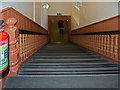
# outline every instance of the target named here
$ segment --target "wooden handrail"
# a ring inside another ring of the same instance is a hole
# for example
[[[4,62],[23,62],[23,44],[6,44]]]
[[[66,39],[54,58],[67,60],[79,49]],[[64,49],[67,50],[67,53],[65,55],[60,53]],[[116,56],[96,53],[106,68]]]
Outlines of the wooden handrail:
[[[71,31],[72,34],[77,34],[80,33],[78,34],[83,33],[90,33],[101,32],[114,31],[120,31],[118,27],[119,27],[118,24],[120,16],[120,15],[119,15],[112,17],[98,22],[90,24],[85,26]],[[99,31],[95,29],[98,29],[96,28],[100,29]],[[103,28],[104,29],[102,29],[99,28]],[[111,26],[111,31],[110,29]],[[105,26],[106,27],[104,27],[104,26]],[[109,30],[108,31],[108,29],[109,29]]]
[[[6,18],[12,18],[12,17],[16,18],[18,22],[22,22],[20,20],[22,19],[19,17],[23,17],[21,18],[25,19],[30,22],[34,24],[42,30],[37,30],[34,32],[41,32],[47,34],[49,32],[47,30],[32,20],[24,15],[13,8],[11,7],[8,8],[4,9],[0,11],[1,14],[4,14],[1,16],[5,16],[4,17],[4,20],[6,20]],[[19,29],[23,29],[24,31],[24,28],[18,27]],[[33,25],[29,25],[27,22],[28,26],[32,26]],[[30,31],[32,30],[28,30],[26,31]],[[3,17],[0,17],[1,18],[3,18]],[[12,14],[12,15],[11,16],[11,14]],[[17,15],[16,16],[16,14],[17,14]]]
[[[7,12],[5,11],[13,10],[18,14],[27,19],[33,23],[40,27],[46,31],[47,31],[47,30],[32,20],[18,11],[15,9],[11,7],[4,9],[0,11],[0,13]]]
[[[77,33],[79,34],[75,33],[77,34],[71,34],[74,35],[99,35],[99,34],[103,35],[107,35],[110,34],[108,35],[116,34],[120,34],[120,31],[108,31],[104,32],[99,32],[87,33]]]

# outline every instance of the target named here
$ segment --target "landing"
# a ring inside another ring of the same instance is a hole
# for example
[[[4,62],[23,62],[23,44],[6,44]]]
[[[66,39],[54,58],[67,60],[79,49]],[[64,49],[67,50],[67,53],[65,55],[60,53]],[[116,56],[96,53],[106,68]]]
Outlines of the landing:
[[[91,77],[85,76],[80,77],[82,76],[76,77],[12,77],[8,78],[7,83],[7,85],[5,85],[5,88],[118,88],[118,77],[117,75],[115,76],[95,76]]]

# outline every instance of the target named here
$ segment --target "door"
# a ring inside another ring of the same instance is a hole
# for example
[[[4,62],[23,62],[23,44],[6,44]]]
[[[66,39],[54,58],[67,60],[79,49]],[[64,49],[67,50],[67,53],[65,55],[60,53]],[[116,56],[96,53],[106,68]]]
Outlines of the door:
[[[48,30],[50,41],[53,43],[58,43],[56,42],[61,43],[69,42],[70,34],[70,29],[71,31],[70,25],[71,27],[70,22],[71,17],[69,16],[49,16],[48,19]],[[63,27],[63,31],[62,29],[63,33],[61,33],[61,29],[57,26],[59,26],[58,23],[59,22],[62,21],[63,23],[64,29]]]

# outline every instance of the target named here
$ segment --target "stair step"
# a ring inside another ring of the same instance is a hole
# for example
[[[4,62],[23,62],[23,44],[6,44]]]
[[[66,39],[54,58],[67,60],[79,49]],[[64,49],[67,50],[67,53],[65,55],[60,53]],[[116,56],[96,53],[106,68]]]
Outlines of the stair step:
[[[83,55],[87,55],[98,56],[96,54],[90,53],[36,53],[35,56],[43,56],[41,55],[46,56],[56,56],[54,55],[59,56],[57,55],[61,56],[65,56],[63,55],[68,56],[72,56],[70,55],[74,56]]]
[[[64,47],[66,46],[60,47],[62,46],[57,47],[53,46],[55,47],[47,47],[43,50],[64,50],[64,49],[69,50],[87,50],[83,48],[76,47],[72,46],[74,47]],[[53,49],[53,48],[54,48],[55,49]]]
[[[30,62],[31,61],[37,61],[44,60],[48,61],[52,60],[59,61],[81,61],[79,60],[84,61],[88,60],[87,61],[89,60],[90,61],[96,60],[99,61],[108,61],[109,63],[109,61],[101,58],[95,59],[97,58],[84,58],[80,59],[82,58],[76,59],[70,59],[72,58],[68,59],[62,59],[58,58],[60,59],[57,59],[53,58],[55,59],[47,58],[48,59],[38,58],[39,59],[35,58],[37,59],[31,58]]]
[[[67,71],[63,72],[57,72],[59,71],[55,72],[20,72],[19,75],[81,75],[92,74],[90,75],[99,74],[120,74],[118,71],[113,71],[115,70],[111,71],[113,70],[107,71],[99,71],[95,70],[97,71],[92,72],[94,71],[79,72],[65,72]]]
[[[67,58],[72,57],[78,57],[82,58],[80,57],[92,58],[92,57],[95,58],[93,57],[100,58],[102,57],[95,55],[83,55],[71,56],[56,56],[58,55],[50,56],[38,56],[40,55],[35,56],[37,55],[33,56],[34,57],[44,57],[42,58],[47,57],[56,57],[54,58],[59,57],[69,57]]]
[[[59,57],[61,56],[57,57],[51,57],[53,56],[48,57],[50,56],[45,57],[35,56],[31,58],[34,59],[102,59],[102,57],[91,57],[93,56],[89,57],[90,56],[84,57],[86,56],[80,57]]]
[[[85,74],[76,74],[78,75],[74,74],[70,75],[72,74],[41,74],[43,75],[39,74],[32,75],[28,74],[22,74],[17,76],[20,77],[28,78],[26,77],[30,78],[35,77],[33,78],[40,77],[38,78],[43,77],[41,78],[46,77],[48,78],[49,76],[50,78],[53,77],[59,77],[57,78],[62,77],[102,77],[107,76],[105,77],[112,76],[118,76],[118,73],[99,73],[89,74],[83,73]]]
[[[89,54],[94,54],[90,52],[69,52],[71,51],[65,52],[57,52],[59,51],[53,52],[47,52],[42,51],[35,53],[38,54],[86,54],[84,53]]]
[[[53,53],[51,52],[56,53],[54,52],[63,53],[61,52],[68,53],[89,53],[89,51],[75,51],[77,50],[73,51],[69,50],[70,51],[64,50],[65,51],[61,50],[62,51],[58,50],[52,50],[54,51],[50,50],[46,50],[48,51],[44,51],[45,53],[49,52]]]
[[[112,70],[117,70],[120,68],[114,67],[108,67],[104,68],[100,67],[102,68],[59,68],[61,69],[55,68],[54,69],[48,68],[50,69],[42,68],[23,68],[22,67],[21,72],[29,72],[27,71],[32,72],[37,72],[46,71],[44,72],[48,71],[46,72],[50,71],[48,72],[55,71],[61,72],[59,71],[65,72],[63,71],[69,72],[67,71],[76,72],[81,72],[90,71],[103,70],[109,70],[107,71]]]
[[[67,68],[97,68],[95,69],[99,68],[104,67],[102,68],[107,68],[108,67],[109,68],[111,67],[116,68],[114,67],[119,68],[117,66],[113,66],[105,65],[107,66],[96,65],[98,64],[94,65],[84,65],[84,64],[80,66],[76,65],[76,67],[71,65],[67,65],[63,64],[65,65],[61,64],[63,65],[59,64],[60,65],[53,64],[55,65],[48,63],[50,64],[44,64],[46,63],[42,64],[44,63],[40,64],[28,64],[23,66],[24,69],[24,67],[28,68],[26,67],[31,68],[40,68],[38,67],[43,68],[49,68],[47,69],[52,68],[64,68],[62,69]],[[49,67],[46,67],[47,66]],[[70,66],[72,67],[69,67]]]
[[[55,50],[51,50],[53,49],[47,50],[49,49],[45,50],[41,50],[40,52],[72,52],[70,53],[75,52],[79,53],[77,52],[82,53],[90,53],[90,51],[84,50],[80,50],[76,49],[76,50],[71,49],[67,49],[61,50],[62,49],[58,50],[57,49]]]
[[[100,63],[93,62],[95,63],[28,63],[28,65],[56,65],[54,66],[59,65],[70,65],[68,66],[73,65],[71,66],[76,65],[80,65],[78,66],[85,65],[90,65],[92,66],[97,65],[101,65],[99,64],[103,65],[101,64],[106,64],[106,65],[111,63],[106,63],[105,62],[103,63],[104,62]]]
[[[93,60],[87,59],[80,59],[76,60],[66,59],[68,60],[64,59],[53,59],[55,60],[51,59],[32,59],[28,62],[31,63],[97,63],[104,62],[111,63],[106,60],[101,60],[93,59],[95,60],[91,59]]]
[[[77,49],[75,50],[73,49],[69,50],[71,49],[66,50],[61,48],[62,49],[56,50],[53,48],[52,49],[48,50],[50,49],[45,49],[37,52],[44,52],[42,51],[47,52],[65,52],[63,53],[67,52],[71,52],[70,53],[74,52],[81,53],[91,53],[91,51],[85,50],[81,50]]]
[[[118,66],[114,65],[100,65],[88,66],[90,65],[84,66],[52,66],[54,65],[50,66],[46,66],[34,65],[26,65],[28,64],[25,65],[21,68],[99,68],[104,67],[102,68],[111,67],[115,67],[120,68]]]

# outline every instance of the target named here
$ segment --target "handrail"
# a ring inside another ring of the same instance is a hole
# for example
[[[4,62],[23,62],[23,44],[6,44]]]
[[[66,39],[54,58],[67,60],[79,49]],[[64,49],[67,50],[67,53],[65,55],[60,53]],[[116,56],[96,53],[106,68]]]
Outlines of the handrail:
[[[118,27],[120,26],[118,25],[119,21],[120,15],[118,15],[113,17],[112,17],[98,22],[90,24],[91,25],[87,25],[77,29],[71,31],[72,34],[75,34],[78,33],[76,34],[80,33],[78,34],[83,33],[91,33],[100,32],[113,31],[120,31]],[[100,30],[97,30],[98,29]]]
[[[41,33],[30,31],[23,30],[19,29],[19,34],[30,34],[43,35],[49,35],[47,34]]]
[[[47,30],[32,20],[19,12],[13,8],[11,7],[8,8],[4,9],[0,11],[1,13],[2,15],[3,13],[4,19],[5,21],[7,17],[8,18],[12,18],[13,17],[17,19],[19,25],[20,23],[21,25],[22,19],[24,19],[22,20],[26,19],[25,22],[26,20],[29,21],[27,23],[23,22],[24,23],[28,25],[26,26],[30,26],[28,27],[32,26],[32,24],[28,23],[31,22],[36,25],[36,26],[40,28],[40,30],[34,32],[41,32],[46,34],[49,32]],[[23,29],[24,31],[24,28],[20,27],[19,28],[19,29]],[[26,29],[29,31],[32,31],[32,29],[30,30]],[[13,15],[13,13],[14,13],[14,14]],[[21,17],[22,17],[22,18],[21,19]],[[33,27],[31,27],[31,28],[32,28]]]
[[[109,35],[107,34],[111,35],[116,34],[120,34],[120,31],[107,31],[105,32],[98,32],[88,33],[84,33],[72,34],[73,35],[100,35],[98,34],[105,35]]]
[[[15,9],[11,7],[4,9],[0,11],[0,13],[2,13],[11,9],[15,11],[20,15],[24,17],[37,25],[46,31],[47,31],[47,30],[32,20],[26,16],[19,12]]]

